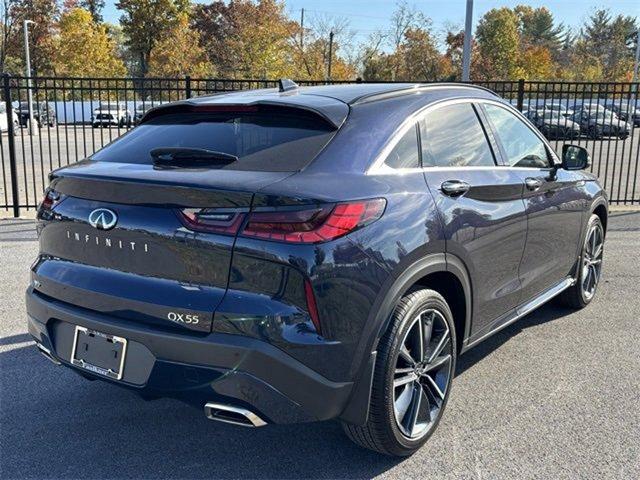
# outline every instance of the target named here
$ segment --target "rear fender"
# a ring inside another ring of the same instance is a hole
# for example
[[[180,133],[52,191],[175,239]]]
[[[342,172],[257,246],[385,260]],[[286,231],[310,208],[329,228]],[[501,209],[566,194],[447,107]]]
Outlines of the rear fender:
[[[371,392],[378,344],[388,327],[391,315],[400,298],[419,280],[429,274],[448,271],[454,274],[460,281],[463,287],[467,304],[464,333],[464,341],[468,337],[471,323],[471,284],[467,271],[462,262],[456,257],[442,253],[434,253],[413,261],[409,266],[401,265],[396,268],[398,275],[391,275],[381,290],[384,294],[379,297],[371,310],[367,331],[363,332],[363,353],[359,356],[362,360],[359,372],[354,377],[354,386],[348,403],[341,415],[340,419],[351,424],[360,425],[366,424],[368,418]]]

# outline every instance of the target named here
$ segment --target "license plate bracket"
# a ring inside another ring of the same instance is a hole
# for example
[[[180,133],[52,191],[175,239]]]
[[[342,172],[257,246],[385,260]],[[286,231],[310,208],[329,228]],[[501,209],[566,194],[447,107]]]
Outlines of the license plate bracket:
[[[124,338],[88,329],[81,326],[76,326],[74,334],[74,338],[71,356],[71,363],[74,365],[94,373],[116,380],[122,379],[127,348],[127,340]]]

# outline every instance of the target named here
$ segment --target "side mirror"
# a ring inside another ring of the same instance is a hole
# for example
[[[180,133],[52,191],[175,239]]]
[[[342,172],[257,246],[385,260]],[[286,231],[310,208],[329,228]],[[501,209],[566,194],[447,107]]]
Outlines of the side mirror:
[[[587,168],[591,165],[591,160],[588,151],[584,148],[578,145],[564,144],[562,151],[562,168],[566,170],[582,170]]]

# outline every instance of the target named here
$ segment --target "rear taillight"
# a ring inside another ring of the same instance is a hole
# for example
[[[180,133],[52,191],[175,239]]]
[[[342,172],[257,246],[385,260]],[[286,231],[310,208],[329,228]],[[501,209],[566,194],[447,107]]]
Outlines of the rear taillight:
[[[51,210],[56,204],[60,202],[61,198],[60,193],[52,189],[46,189],[43,200],[40,202],[39,209],[42,210]]]
[[[352,202],[303,210],[268,212],[254,212],[249,214],[246,224],[241,234],[245,236],[289,243],[318,243],[332,240],[371,223],[382,216],[386,203],[384,199],[369,200]]]
[[[235,235],[238,231],[245,217],[244,213],[233,212],[227,213],[205,208],[206,209],[184,209],[179,211],[180,218],[185,227],[191,230],[209,233],[217,233]]]
[[[382,216],[387,202],[383,199],[375,199],[320,206],[306,209],[266,211],[249,213],[231,212],[222,212],[216,209],[183,209],[179,211],[179,217],[184,226],[193,231],[234,235],[239,232],[242,236],[289,243],[319,243],[332,240],[371,223]]]

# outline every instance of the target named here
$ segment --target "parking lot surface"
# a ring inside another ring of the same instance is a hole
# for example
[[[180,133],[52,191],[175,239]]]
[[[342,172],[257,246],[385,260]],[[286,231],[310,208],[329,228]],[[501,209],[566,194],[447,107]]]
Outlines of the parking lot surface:
[[[132,393],[102,382],[89,382],[65,368],[54,366],[38,353],[26,332],[23,292],[27,284],[29,267],[38,249],[32,220],[0,220],[0,478],[241,478],[595,478],[636,479],[640,477],[640,212],[612,214],[605,249],[604,277],[598,295],[589,308],[576,312],[549,304],[497,334],[460,358],[451,398],[441,424],[427,445],[410,459],[385,458],[352,445],[335,422],[247,429],[208,421],[200,411],[168,398],[146,402]]]

